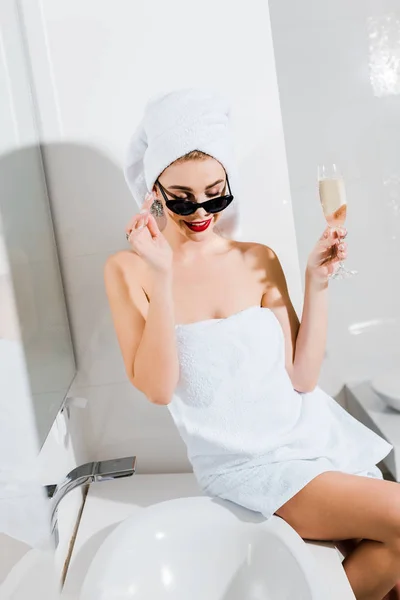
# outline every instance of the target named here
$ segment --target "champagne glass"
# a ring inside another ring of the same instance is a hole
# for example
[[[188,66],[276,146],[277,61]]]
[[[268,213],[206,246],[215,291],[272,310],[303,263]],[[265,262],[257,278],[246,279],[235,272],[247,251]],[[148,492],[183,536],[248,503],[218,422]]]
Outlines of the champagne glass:
[[[347,212],[347,203],[345,186],[343,178],[336,164],[322,164],[318,166],[318,174],[319,196],[325,218],[330,228],[335,229],[343,226],[346,220]],[[357,274],[357,271],[351,271],[345,268],[343,261],[340,261],[336,270],[330,275],[330,279],[347,279]],[[345,238],[340,238],[340,242]]]

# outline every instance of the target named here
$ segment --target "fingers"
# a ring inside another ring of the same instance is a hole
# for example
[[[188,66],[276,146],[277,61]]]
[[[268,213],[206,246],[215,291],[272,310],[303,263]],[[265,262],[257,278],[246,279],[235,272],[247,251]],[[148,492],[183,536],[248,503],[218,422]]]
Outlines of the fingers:
[[[153,215],[149,213],[147,223],[147,227],[150,232],[152,236],[152,238],[155,238],[159,236],[161,232]]]
[[[125,229],[126,238],[129,242],[131,235],[135,232],[139,232],[144,229],[147,224],[147,220],[148,216],[147,214],[142,214],[140,213],[133,218],[130,222]]]
[[[130,234],[134,231],[139,231],[143,229],[147,226],[148,220],[150,213],[150,208],[154,200],[154,193],[147,193],[142,207],[141,212],[134,216],[128,224],[125,229],[126,236],[129,242]]]
[[[320,264],[325,265],[330,263],[334,263],[346,260],[347,256],[347,244],[344,242],[342,242],[325,249],[321,255],[321,260]]]
[[[335,232],[332,228],[328,227],[323,233],[319,241],[320,242],[320,246],[324,249],[328,249],[334,245],[335,243]]]
[[[147,226],[148,218],[150,214],[150,208],[153,203],[154,199],[154,195],[151,191],[151,193],[147,193],[141,210],[138,216],[138,219],[135,228],[140,230]]]
[[[141,213],[144,213],[149,211],[154,201],[154,193],[152,192],[146,194],[145,199],[142,206]]]
[[[347,231],[344,227],[335,228],[327,227],[323,233],[320,239],[320,243],[324,248],[328,248],[334,245],[334,244],[338,244],[341,240],[347,236]]]
[[[345,238],[347,235],[347,229],[343,227],[332,227],[328,226],[324,231],[321,237],[321,239],[328,239],[329,237],[338,238]]]
[[[337,247],[337,259],[340,260],[345,260],[347,256],[347,243],[343,242],[340,242]]]

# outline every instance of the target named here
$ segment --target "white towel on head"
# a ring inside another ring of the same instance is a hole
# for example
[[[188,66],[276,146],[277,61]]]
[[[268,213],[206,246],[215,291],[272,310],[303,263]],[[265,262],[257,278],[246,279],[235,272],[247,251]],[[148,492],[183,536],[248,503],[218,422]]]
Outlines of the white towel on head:
[[[174,161],[193,150],[199,150],[217,159],[223,166],[229,178],[229,183],[234,200],[221,214],[215,229],[219,233],[227,237],[237,237],[239,233],[239,211],[237,193],[237,170],[230,119],[231,109],[229,101],[219,93],[209,88],[183,88],[169,92],[158,94],[148,101],[141,121],[130,141],[125,161],[124,174],[130,190],[140,207],[143,203],[147,192],[151,191],[158,176]]]

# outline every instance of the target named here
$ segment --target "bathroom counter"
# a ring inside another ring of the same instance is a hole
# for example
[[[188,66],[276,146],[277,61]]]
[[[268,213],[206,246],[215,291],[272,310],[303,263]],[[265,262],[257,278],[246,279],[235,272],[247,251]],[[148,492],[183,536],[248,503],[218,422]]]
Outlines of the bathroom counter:
[[[62,595],[63,600],[78,600],[85,575],[96,552],[104,540],[121,521],[139,512],[149,505],[175,498],[202,495],[191,472],[181,474],[137,474],[128,478],[92,484],[89,490],[75,542]],[[344,573],[339,553],[331,543],[306,541],[308,546],[314,555],[324,574],[327,584],[327,595],[324,600],[336,599],[347,600],[355,599]]]
[[[364,382],[353,385],[346,385],[346,390],[347,408],[349,413],[358,420],[393,445],[394,449],[382,462],[396,481],[400,483],[400,412],[394,410],[386,405],[384,401],[375,393],[368,382]]]

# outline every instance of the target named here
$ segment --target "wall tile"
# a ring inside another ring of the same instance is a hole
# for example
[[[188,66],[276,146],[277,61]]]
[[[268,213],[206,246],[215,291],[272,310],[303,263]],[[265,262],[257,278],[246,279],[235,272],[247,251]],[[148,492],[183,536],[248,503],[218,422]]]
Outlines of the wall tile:
[[[379,15],[399,9],[398,0],[350,0],[337,0],[333,1],[329,0],[302,0],[300,3],[293,0],[269,0],[269,4],[271,17],[274,26],[285,27],[292,24],[298,26],[306,27],[318,23],[325,25],[336,21],[350,21],[361,22],[370,16]]]
[[[314,109],[322,104],[327,118],[333,109],[340,105],[345,105],[349,102],[357,102],[372,94],[369,77],[368,40],[367,25],[362,21],[353,23],[340,23],[340,26],[333,23],[315,26],[308,22],[304,27],[287,25],[279,31],[273,30],[274,47],[277,60],[288,65],[289,70],[278,69],[278,79],[282,103],[287,99],[287,94],[292,93],[297,105]]]
[[[75,257],[68,257],[65,261],[65,282],[75,348],[77,355],[78,370],[76,381],[77,385],[86,385],[107,383],[121,381],[126,381],[126,374],[112,322],[104,285],[104,265],[109,254],[102,252],[97,254]]]
[[[272,1],[272,26],[296,230],[301,268],[305,264],[313,242],[324,225],[318,201],[315,170],[318,162],[336,162],[343,172],[346,184],[348,201],[348,252],[347,267],[360,271],[357,277],[347,281],[331,281],[330,286],[329,324],[327,353],[321,376],[328,385],[338,388],[346,382],[367,379],[383,369],[398,364],[400,357],[397,340],[400,329],[400,288],[398,272],[400,206],[399,201],[399,137],[400,111],[397,95],[378,96],[371,80],[371,15],[383,15],[396,8],[392,2],[383,0],[374,2],[315,2],[289,3]],[[393,24],[396,20],[393,14],[388,21]],[[283,19],[285,8],[288,12],[288,19]],[[296,14],[300,22],[295,26]]]
[[[160,413],[154,413],[150,404],[141,412],[132,386],[128,383],[112,325],[103,282],[103,266],[108,255],[127,246],[124,234],[125,223],[138,211],[123,178],[122,166],[127,144],[142,115],[146,101],[151,95],[178,87],[208,85],[227,93],[232,103],[233,123],[242,188],[243,226],[246,238],[272,245],[282,260],[295,304],[300,305],[301,294],[283,136],[269,18],[268,5],[258,0],[246,11],[239,5],[229,4],[229,26],[225,36],[210,45],[204,42],[218,23],[225,22],[228,4],[206,0],[190,7],[184,0],[176,0],[175,6],[158,4],[156,14],[152,3],[133,4],[127,0],[120,3],[119,11],[110,11],[107,2],[73,0],[58,5],[45,0],[40,14],[28,0],[21,1],[37,97],[38,117],[45,142],[44,155],[77,357],[78,375],[73,388],[91,397],[86,429],[93,457],[116,455],[140,448],[140,464],[149,469],[189,468],[177,432],[163,421],[157,425]],[[176,14],[191,21],[191,28],[181,27],[179,36],[172,37],[165,45],[165,26],[176,27]],[[149,43],[147,27],[151,23],[152,51],[143,59],[143,47]],[[115,402],[115,393],[120,390],[112,384],[127,386],[119,401]],[[131,35],[132,21],[146,25],[136,27],[136,36]],[[194,48],[189,54],[181,51],[190,44]],[[142,420],[136,429],[136,411]],[[273,219],[266,216],[266,202]],[[241,43],[226,43],[227,38]],[[215,24],[209,23],[212,12]],[[193,46],[194,36],[199,42]]]
[[[168,408],[152,404],[128,382],[106,385],[101,385],[86,387],[74,387],[74,394],[87,398],[89,402],[86,410],[82,412],[82,423],[84,427],[84,435],[88,448],[92,449],[92,457],[98,460],[105,460],[133,454],[138,457],[138,472],[180,472],[191,469],[186,457],[186,450],[170,415]]]

